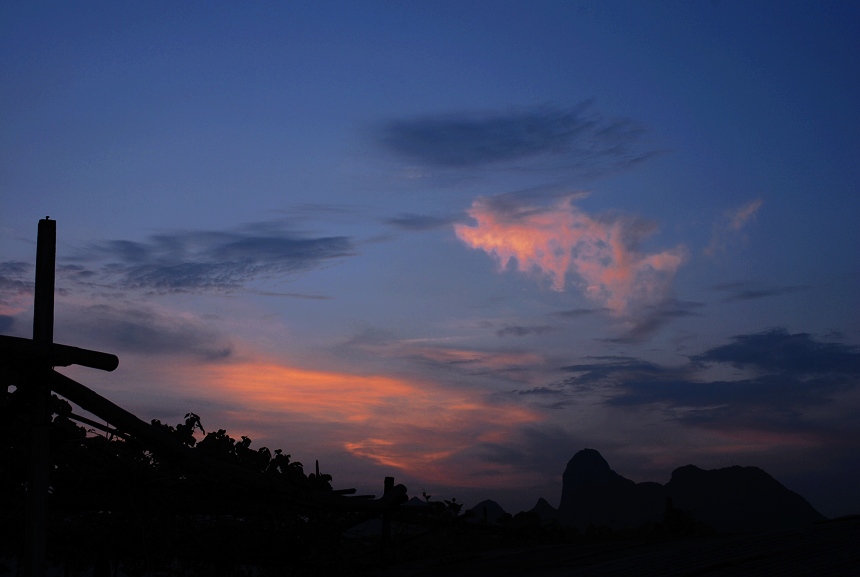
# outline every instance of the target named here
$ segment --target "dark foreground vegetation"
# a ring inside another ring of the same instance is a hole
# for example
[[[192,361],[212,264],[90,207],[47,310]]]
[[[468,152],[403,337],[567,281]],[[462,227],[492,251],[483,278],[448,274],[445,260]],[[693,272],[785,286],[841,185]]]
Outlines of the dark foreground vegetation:
[[[74,414],[68,402],[53,395],[51,405],[47,560],[71,575],[95,567],[100,574],[170,574],[185,575],[304,574],[323,568],[345,570],[370,551],[359,540],[346,541],[343,534],[350,527],[382,514],[388,508],[361,505],[380,501],[358,497],[337,499],[354,490],[333,490],[329,474],[306,473],[303,465],[281,450],[254,449],[250,438],[233,439],[225,430],[205,431],[197,414],[188,413],[184,422],[172,427],[153,420],[151,426],[190,451],[184,459],[155,450],[120,431]],[[0,402],[0,560],[0,575],[10,570],[8,566],[23,554],[30,469],[30,400],[21,389],[3,392]],[[447,515],[444,504],[427,509],[438,517]],[[377,550],[382,535],[376,534]]]
[[[198,415],[187,413],[184,422],[171,427],[156,420],[151,425],[205,460],[179,459],[152,449],[120,431],[78,415],[66,400],[51,396],[50,451],[50,488],[47,526],[49,563],[64,574],[129,575],[266,575],[353,574],[382,567],[425,560],[453,559],[479,551],[499,548],[635,538],[657,540],[707,533],[711,530],[675,511],[669,511],[664,521],[624,532],[593,526],[583,532],[563,527],[530,511],[488,523],[464,513],[458,501],[435,501],[428,495],[406,502],[405,494],[384,507],[360,507],[361,503],[380,501],[353,496],[350,501],[335,498],[353,491],[332,489],[332,477],[316,469],[311,473],[282,450],[254,449],[250,438],[233,439],[225,430],[205,431]],[[30,464],[30,399],[19,389],[4,392],[0,403],[2,434],[0,453],[0,574],[12,571],[23,552]],[[214,460],[230,467],[214,470],[205,464]],[[313,499],[313,495],[331,495],[331,501]]]
[[[642,569],[636,556],[660,555],[664,563],[673,563],[672,556],[723,555],[753,541],[733,541],[668,503],[661,519],[631,528],[612,528],[597,523],[580,530],[536,510],[482,520],[479,506],[468,512],[456,500],[435,502],[429,494],[406,501],[405,492],[385,507],[362,507],[355,504],[381,501],[353,496],[349,503],[335,498],[353,491],[332,489],[332,477],[315,469],[311,473],[281,450],[255,449],[249,437],[231,438],[225,430],[205,431],[198,415],[187,413],[184,422],[171,426],[153,420],[152,426],[205,459],[180,460],[152,449],[117,430],[74,414],[69,402],[52,395],[50,438],[51,465],[48,528],[48,560],[55,575],[134,576],[138,575],[229,576],[356,575],[524,574],[541,567],[546,575],[563,574],[570,566],[596,571],[605,563],[627,566],[634,575]],[[3,393],[0,405],[3,443],[0,449],[0,574],[20,573],[29,473],[29,410],[26,397],[17,391]],[[782,537],[788,545],[797,541],[810,548],[802,557],[818,564],[837,561],[855,567],[853,557],[834,557],[830,549],[860,529],[860,521],[847,526]],[[213,459],[230,467],[214,470],[205,464]],[[771,538],[758,547],[780,548]],[[313,499],[313,495],[330,495],[332,500]],[[801,550],[791,544],[792,556]]]

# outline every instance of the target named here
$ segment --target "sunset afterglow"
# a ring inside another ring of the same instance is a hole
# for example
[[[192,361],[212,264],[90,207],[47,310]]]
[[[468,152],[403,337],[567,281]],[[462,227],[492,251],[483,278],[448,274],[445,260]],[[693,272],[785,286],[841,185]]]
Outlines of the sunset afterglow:
[[[860,4],[853,2],[642,2],[630,0],[415,2],[32,2],[3,0],[0,17],[0,335],[32,338],[37,223],[48,215],[57,226],[54,341],[117,355],[120,366],[110,373],[76,365],[57,369],[142,419],[176,426],[192,411],[205,427],[289,455],[309,472],[318,462],[335,487],[378,495],[387,476],[420,495],[468,503],[494,498],[511,513],[532,508],[540,496],[557,507],[565,465],[581,448],[593,448],[629,480],[666,483],[676,467],[760,466],[827,516],[860,514],[860,250],[860,105]]]

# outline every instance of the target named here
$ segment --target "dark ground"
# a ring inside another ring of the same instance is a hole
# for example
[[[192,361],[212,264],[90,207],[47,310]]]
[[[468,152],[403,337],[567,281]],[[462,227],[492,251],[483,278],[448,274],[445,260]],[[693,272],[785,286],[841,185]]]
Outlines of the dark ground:
[[[362,573],[364,577],[425,577],[441,575],[452,576],[538,576],[543,577],[611,575],[616,576],[709,576],[769,575],[790,576],[801,575],[860,576],[860,515],[824,522],[808,528],[772,533],[731,536],[711,536],[659,542],[627,541],[581,543],[518,547],[442,554],[422,562],[391,566]]]

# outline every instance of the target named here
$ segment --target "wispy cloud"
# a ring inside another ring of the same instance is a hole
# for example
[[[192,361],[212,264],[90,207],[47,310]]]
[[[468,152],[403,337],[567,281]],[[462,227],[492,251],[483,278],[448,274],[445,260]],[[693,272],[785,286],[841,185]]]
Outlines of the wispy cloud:
[[[576,374],[564,380],[565,386],[574,388],[579,391],[591,391],[595,385],[618,385],[633,379],[638,380],[649,379],[670,374],[677,375],[677,370],[633,357],[623,356],[593,356],[585,358],[586,362],[561,367],[561,370]]]
[[[456,222],[461,221],[463,217],[423,215],[411,213],[405,213],[397,216],[384,219],[383,223],[402,230],[420,232],[449,227]]]
[[[735,283],[726,283],[713,286],[712,289],[729,293],[723,300],[728,302],[754,300],[779,296],[801,292],[810,288],[806,286],[790,286],[763,288],[752,288],[751,284],[746,282],[737,282]]]
[[[761,199],[754,199],[731,211],[727,211],[719,221],[714,225],[711,239],[708,245],[703,249],[703,253],[708,256],[712,256],[718,252],[725,251],[727,244],[741,232],[750,222],[754,221],[756,216],[764,201]]]
[[[552,396],[564,395],[564,391],[554,388],[547,387],[534,387],[530,389],[522,390],[518,390],[512,391],[513,394],[522,395]]]
[[[746,203],[730,214],[729,227],[733,230],[738,231],[747,225],[750,221],[754,219],[758,211],[763,203],[763,199],[756,199]]]
[[[607,341],[621,343],[633,343],[645,340],[674,319],[701,315],[699,310],[705,306],[703,303],[679,300],[670,298],[655,304],[643,306],[639,310],[637,315],[624,323],[625,327],[623,334],[614,338],[606,339]]]
[[[499,337],[511,336],[522,337],[530,335],[538,335],[550,332],[555,330],[555,328],[547,325],[531,326],[510,325],[497,330],[496,333]]]
[[[570,108],[543,106],[505,111],[456,113],[388,121],[379,130],[376,138],[383,147],[421,166],[460,170],[491,165],[506,169],[569,170],[584,174],[599,174],[625,167],[653,156],[656,152],[641,144],[646,129],[630,119],[605,117],[593,110],[589,101]]]
[[[510,350],[506,351],[496,350],[486,350],[426,345],[407,345],[401,350],[401,354],[413,359],[441,366],[459,366],[469,371],[481,371],[485,370],[498,371],[507,371],[541,365],[544,361],[542,356],[535,352]]]
[[[58,324],[62,335],[74,336],[76,342],[83,338],[88,343],[112,353],[129,353],[141,355],[170,356],[184,356],[208,362],[224,360],[232,354],[233,347],[228,338],[209,327],[191,314],[151,306],[121,303],[101,304],[75,308],[73,313],[65,315]]]
[[[473,248],[480,249],[495,257],[504,271],[514,258],[521,273],[537,271],[549,280],[554,290],[564,291],[570,275],[575,278],[574,284],[590,299],[607,308],[616,315],[628,313],[634,307],[652,305],[664,301],[668,296],[675,273],[685,260],[686,251],[683,246],[657,253],[646,253],[639,248],[641,241],[656,230],[654,224],[639,218],[611,215],[593,217],[580,210],[568,197],[549,207],[494,202],[494,198],[478,198],[468,212],[477,225],[455,225],[457,237]]]
[[[458,339],[397,339],[390,335],[369,331],[355,336],[341,346],[343,354],[357,353],[361,355],[369,355],[377,359],[397,359],[405,361],[413,367],[419,367],[422,374],[443,375],[441,374],[481,375],[490,374],[496,379],[507,379],[520,381],[524,378],[520,373],[543,367],[547,360],[537,352],[508,347],[491,348],[487,347],[480,348],[457,345]]]
[[[282,228],[278,223],[258,223],[245,226],[233,231],[177,232],[153,235],[143,242],[120,240],[107,241],[93,246],[75,256],[73,262],[101,263],[98,273],[102,279],[114,279],[121,287],[167,293],[174,292],[234,291],[254,281],[308,271],[355,254],[354,244],[350,238],[342,236],[310,237]]]
[[[567,319],[574,319],[593,315],[602,312],[608,312],[608,310],[600,308],[592,309],[594,308],[578,308],[576,309],[572,309],[550,313],[551,316]]]
[[[31,264],[19,261],[0,262],[0,316],[11,317],[25,309],[32,304],[32,297],[34,289],[34,281],[25,277],[32,272]],[[12,324],[10,320],[6,329]]]

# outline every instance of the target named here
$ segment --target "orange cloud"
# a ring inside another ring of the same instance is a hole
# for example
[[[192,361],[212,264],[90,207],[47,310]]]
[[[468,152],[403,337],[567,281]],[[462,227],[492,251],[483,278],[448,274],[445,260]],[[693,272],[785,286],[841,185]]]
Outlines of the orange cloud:
[[[518,406],[490,403],[480,392],[443,388],[432,382],[420,382],[379,375],[360,375],[289,367],[268,361],[223,365],[211,365],[197,368],[194,378],[210,397],[214,394],[240,401],[248,412],[260,411],[270,414],[274,413],[285,422],[315,423],[336,431],[337,443],[350,453],[378,464],[397,468],[424,479],[451,479],[452,471],[446,471],[445,460],[483,440],[504,438],[516,425],[540,420],[536,413]]]
[[[514,258],[521,273],[537,270],[549,278],[553,289],[564,290],[568,275],[574,275],[586,296],[607,307],[616,314],[624,314],[633,303],[647,304],[660,301],[665,297],[677,270],[685,260],[685,250],[681,246],[655,254],[645,254],[638,250],[638,243],[654,229],[639,220],[620,218],[596,219],[584,213],[567,198],[548,208],[524,207],[513,208],[495,206],[491,199],[482,198],[475,200],[468,214],[477,221],[477,226],[455,225],[455,231],[458,237],[473,248],[481,249],[497,258],[503,271]]]

